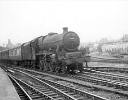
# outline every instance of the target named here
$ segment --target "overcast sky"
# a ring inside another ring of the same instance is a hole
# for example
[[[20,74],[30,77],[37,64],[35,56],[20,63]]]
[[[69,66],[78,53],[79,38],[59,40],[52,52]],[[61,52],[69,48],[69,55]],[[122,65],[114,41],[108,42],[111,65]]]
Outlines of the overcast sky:
[[[128,1],[126,0],[105,0],[53,0],[0,0],[0,44],[8,42],[7,41],[7,39],[11,39],[13,43],[22,42],[20,43],[26,42],[32,40],[32,39],[42,35],[46,35],[49,32],[55,32],[62,33],[62,27],[68,27],[70,31],[71,30],[77,32],[80,37],[82,43],[83,42],[92,42],[100,39],[106,37],[110,39],[116,39],[120,38],[123,34],[128,34]]]

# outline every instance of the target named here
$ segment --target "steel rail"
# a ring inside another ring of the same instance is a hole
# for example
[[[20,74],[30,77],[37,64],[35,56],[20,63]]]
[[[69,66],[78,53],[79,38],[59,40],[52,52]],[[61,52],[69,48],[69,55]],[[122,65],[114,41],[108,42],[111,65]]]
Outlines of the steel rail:
[[[32,99],[22,86],[16,81],[16,79],[9,74],[8,75],[14,86],[21,100],[32,100]]]
[[[45,88],[45,89],[41,86],[37,87],[39,86],[35,87],[37,86],[32,86],[26,82],[24,82],[24,81],[19,79],[12,75],[10,76],[14,77],[17,81],[18,79],[18,83],[19,81],[22,85],[23,84],[28,87],[35,91],[37,93],[42,95],[48,99],[49,100],[76,100],[78,99],[67,97],[69,98],[65,97],[67,98],[60,97],[58,94],[58,98],[54,98],[55,97],[55,95],[54,97],[52,93],[54,93],[50,91],[52,90],[49,90]],[[36,89],[39,88],[41,89]],[[53,96],[53,98],[52,97],[50,96]],[[41,99],[43,99],[42,97]],[[51,94],[48,94],[49,93]],[[67,94],[66,93],[66,95],[67,95]],[[37,95],[36,94],[36,96],[37,96]],[[39,98],[40,98],[40,97],[39,96]],[[32,98],[32,100],[33,100],[33,99]],[[35,98],[35,100],[36,100],[36,99]]]
[[[65,92],[71,95],[72,94],[66,91],[68,90],[76,92],[77,93],[72,95],[77,96],[76,94],[81,94],[84,96],[91,98],[91,100],[107,100],[107,99],[100,96],[98,96],[94,94],[83,91],[82,91],[78,89],[72,88],[64,85],[50,80],[42,79],[37,78],[35,75],[31,75],[27,73],[23,72],[21,73],[28,74],[30,76],[31,76],[37,79],[38,80],[47,82],[45,81],[49,82],[47,83],[53,85],[60,90]],[[63,86],[65,88],[60,88],[59,89],[60,86],[61,84],[61,87]],[[20,70],[20,72],[21,72],[21,71]],[[55,84],[56,84],[56,85],[55,86]],[[80,95],[78,95],[78,96],[79,96]],[[77,100],[78,100],[78,99],[77,98]],[[83,98],[83,100],[84,100],[84,99]]]
[[[128,82],[128,76],[116,74],[111,73],[107,72],[103,72],[94,70],[89,70],[90,73],[87,74],[96,75],[100,75],[98,76],[103,75],[105,76],[103,77],[107,77],[106,78],[115,80]],[[84,73],[88,72],[86,71],[84,72],[82,73]]]

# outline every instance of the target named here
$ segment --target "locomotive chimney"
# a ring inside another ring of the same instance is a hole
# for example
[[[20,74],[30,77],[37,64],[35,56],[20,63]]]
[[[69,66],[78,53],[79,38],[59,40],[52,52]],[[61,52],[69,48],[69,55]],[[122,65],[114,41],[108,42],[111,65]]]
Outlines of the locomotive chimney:
[[[68,27],[63,27],[63,34],[67,33],[68,31]]]

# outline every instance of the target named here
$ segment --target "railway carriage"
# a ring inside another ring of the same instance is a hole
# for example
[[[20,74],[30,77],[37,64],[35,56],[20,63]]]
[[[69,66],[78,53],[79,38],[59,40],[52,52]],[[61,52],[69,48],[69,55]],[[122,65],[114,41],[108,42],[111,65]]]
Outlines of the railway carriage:
[[[26,42],[28,43],[24,43],[21,47],[22,51],[21,50],[22,58],[22,65],[26,67],[32,67],[33,63],[32,55],[34,55],[32,53],[31,42]]]
[[[2,61],[3,62],[7,63],[9,60],[9,50],[6,50],[2,51],[0,55],[2,56],[0,57]]]
[[[21,46],[16,47],[11,49],[9,49],[9,61],[10,63],[19,65],[22,60],[21,50]]]
[[[22,60],[27,60],[25,61],[29,60],[28,61],[32,59],[32,50],[31,49],[30,42],[26,42],[28,43],[24,43],[21,48],[22,48]]]
[[[9,59],[12,60],[22,60],[21,51],[21,46],[14,48],[9,50]]]

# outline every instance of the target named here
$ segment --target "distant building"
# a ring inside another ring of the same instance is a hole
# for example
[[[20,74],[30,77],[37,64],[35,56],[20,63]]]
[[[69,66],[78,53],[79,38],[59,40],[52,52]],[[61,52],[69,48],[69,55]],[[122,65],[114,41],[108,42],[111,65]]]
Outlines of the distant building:
[[[6,48],[8,48],[9,49],[14,47],[14,46],[11,41],[12,40],[8,39],[8,44],[7,42]]]
[[[103,38],[98,42],[101,43],[105,43],[109,42],[107,38]]]
[[[128,34],[124,34],[122,38],[120,40],[123,42],[128,42]]]

